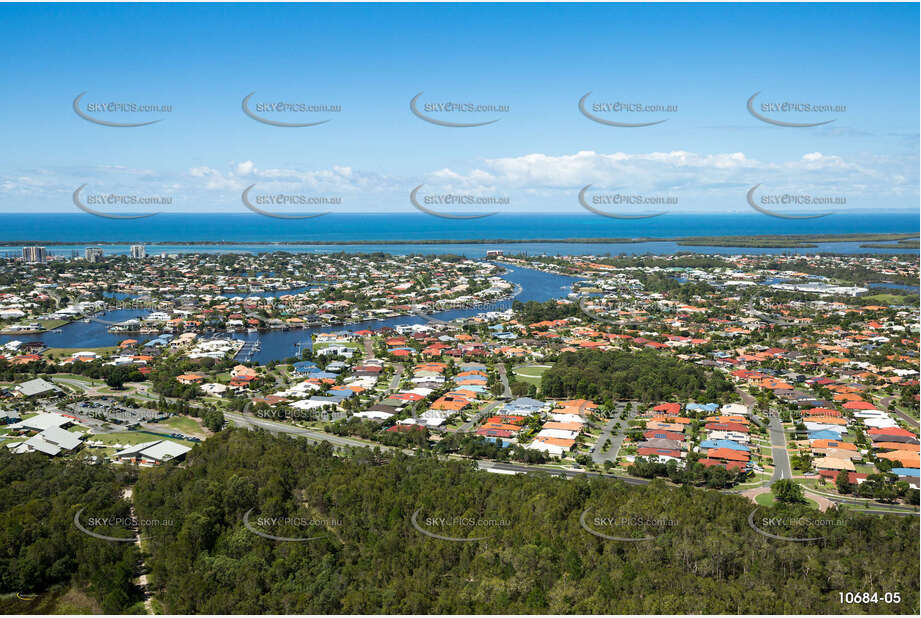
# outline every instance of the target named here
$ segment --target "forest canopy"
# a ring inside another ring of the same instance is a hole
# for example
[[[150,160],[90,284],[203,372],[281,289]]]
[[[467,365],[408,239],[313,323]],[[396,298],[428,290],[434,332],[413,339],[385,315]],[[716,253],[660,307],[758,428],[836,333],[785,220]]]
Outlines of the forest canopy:
[[[843,523],[823,529],[824,540],[807,543],[781,542],[758,534],[747,523],[754,506],[745,497],[686,487],[672,489],[660,480],[638,487],[603,478],[564,479],[545,475],[506,476],[478,472],[471,463],[360,450],[338,457],[329,444],[312,446],[301,440],[230,429],[195,447],[185,464],[142,471],[134,498],[141,518],[176,520],[174,528],[151,528],[151,577],[156,598],[173,613],[841,613],[838,591],[864,590],[868,581],[881,590],[901,591],[901,604],[848,606],[854,612],[912,613],[918,609],[917,559],[918,518],[853,515],[830,510],[821,518]],[[820,515],[802,504],[762,507],[758,517],[797,518]],[[586,517],[589,527],[612,535],[653,540],[632,542],[611,541],[593,534],[579,522]],[[301,542],[272,541],[246,527],[244,518],[261,533],[310,540]],[[472,542],[434,538],[418,529],[456,539],[479,539]]]
[[[723,401],[733,390],[731,383],[721,374],[709,371],[697,365],[648,351],[635,353],[621,350],[607,351],[589,350],[563,353],[551,369],[543,374],[541,387],[543,396],[554,398],[586,398],[602,403],[620,400],[636,400],[646,402],[672,400]]]

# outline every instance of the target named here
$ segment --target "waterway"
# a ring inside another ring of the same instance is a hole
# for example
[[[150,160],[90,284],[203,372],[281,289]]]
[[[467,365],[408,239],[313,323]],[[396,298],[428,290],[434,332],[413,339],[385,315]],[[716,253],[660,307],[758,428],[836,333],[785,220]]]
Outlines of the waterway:
[[[298,355],[298,343],[304,348],[310,347],[312,334],[320,332],[353,332],[361,330],[378,330],[382,328],[425,323],[425,318],[411,315],[387,319],[359,322],[345,325],[278,331],[265,331],[257,333],[218,333],[219,336],[230,337],[250,343],[259,342],[259,349],[252,351],[253,345],[246,346],[246,357],[262,364]],[[50,332],[34,335],[0,336],[0,345],[12,340],[29,341],[42,341],[47,347],[64,348],[92,348],[114,346],[126,338],[136,338],[143,344],[154,336],[108,332],[109,325],[96,322],[79,321],[62,326],[59,332]],[[567,296],[578,278],[547,273],[532,269],[506,266],[507,271],[502,278],[517,286],[519,291],[514,299],[522,302],[533,301],[541,302]],[[112,322],[119,322],[148,315],[152,311],[134,309],[108,311],[95,317]],[[430,317],[445,321],[472,316],[487,310],[482,308],[452,310],[433,313]],[[511,307],[511,300],[495,303],[495,310]],[[131,295],[119,294],[121,300]]]

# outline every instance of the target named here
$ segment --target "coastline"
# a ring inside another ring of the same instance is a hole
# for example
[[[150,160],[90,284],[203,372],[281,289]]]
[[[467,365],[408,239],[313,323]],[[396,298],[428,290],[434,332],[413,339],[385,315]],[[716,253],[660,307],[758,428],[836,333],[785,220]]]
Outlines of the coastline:
[[[206,240],[174,240],[140,241],[130,239],[85,241],[0,240],[0,246],[17,247],[36,245],[61,247],[90,245],[113,246],[140,243],[150,246],[245,246],[249,245],[278,246],[329,246],[446,245],[533,244],[639,244],[653,242],[670,242],[689,247],[702,246],[756,248],[816,248],[822,243],[843,242],[873,243],[866,248],[914,248],[913,244],[904,242],[918,239],[920,234],[916,233],[788,234],[721,236],[649,237],[539,238],[446,239],[348,240],[291,240],[281,241],[247,240],[220,241]],[[887,242],[893,245],[879,245]]]

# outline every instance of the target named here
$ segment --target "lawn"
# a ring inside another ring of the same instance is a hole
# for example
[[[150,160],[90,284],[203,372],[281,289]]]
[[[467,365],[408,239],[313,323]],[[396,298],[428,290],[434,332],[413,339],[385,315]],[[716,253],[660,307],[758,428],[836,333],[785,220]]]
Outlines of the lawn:
[[[194,419],[184,416],[174,416],[164,421],[160,421],[159,425],[164,425],[183,433],[192,434],[202,434],[204,433],[201,425]]]
[[[94,380],[91,378],[83,375],[70,373],[55,373],[51,378],[60,378],[77,381],[84,382],[88,384],[100,384],[105,383],[101,380]]]
[[[764,471],[766,472],[755,472],[751,478],[745,482],[738,485],[739,488],[749,488],[761,486],[765,483],[770,480],[772,476],[772,472]]]
[[[517,377],[535,379],[539,381],[544,373],[552,367],[549,365],[524,365],[513,368],[513,372]]]
[[[883,294],[879,294],[861,297],[866,300],[872,300],[884,305],[896,304],[899,305],[905,303],[906,296],[882,293]]]
[[[755,502],[760,505],[766,507],[773,506],[776,502],[773,494],[769,492],[757,495],[755,498]],[[808,498],[805,498],[806,504],[812,508],[818,509],[819,506],[817,502]]]
[[[332,346],[343,346],[348,347],[360,352],[364,350],[362,343],[358,342],[353,342],[349,341],[347,342],[327,342],[313,343],[312,347],[314,350],[318,350],[326,348]]]
[[[49,330],[56,329],[64,325],[70,323],[66,320],[38,320],[39,324],[45,329]]]
[[[101,356],[118,351],[120,349],[116,346],[107,346],[109,347],[85,348],[49,348],[42,353],[47,357],[62,358],[70,357],[75,353],[84,351],[93,352]]]
[[[118,432],[86,436],[88,440],[98,441],[108,445],[115,444],[134,445],[162,439],[167,439],[189,446],[194,446],[194,442],[172,438],[168,438],[164,435],[155,435],[151,433],[129,431],[125,432]]]

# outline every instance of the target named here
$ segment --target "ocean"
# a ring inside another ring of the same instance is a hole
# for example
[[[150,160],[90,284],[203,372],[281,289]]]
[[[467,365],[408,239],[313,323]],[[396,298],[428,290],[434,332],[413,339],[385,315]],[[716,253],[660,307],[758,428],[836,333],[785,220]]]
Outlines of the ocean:
[[[783,249],[680,247],[669,241],[638,243],[511,243],[432,245],[419,244],[347,245],[364,241],[513,240],[611,238],[659,238],[785,234],[919,233],[919,213],[837,214],[821,219],[795,221],[778,219],[754,213],[732,214],[667,215],[645,220],[615,220],[593,215],[560,215],[556,214],[500,215],[474,220],[448,220],[422,214],[333,214],[309,220],[280,220],[252,214],[162,214],[138,220],[109,220],[82,213],[38,213],[30,214],[0,214],[0,251],[8,254],[20,251],[6,242],[44,242],[52,253],[63,256],[100,242],[117,243],[103,247],[106,253],[127,253],[130,243],[159,243],[148,248],[149,253],[189,251],[267,251],[272,250],[413,253],[451,253],[480,257],[491,247],[511,252],[558,254],[672,253],[679,250],[703,253],[807,253],[824,252],[847,253],[918,252],[912,249],[860,249],[858,243],[827,243],[816,249]],[[233,246],[205,245],[198,247],[179,246],[170,243],[237,243]],[[71,246],[52,246],[58,242],[79,243]],[[331,246],[311,243],[347,243]]]

